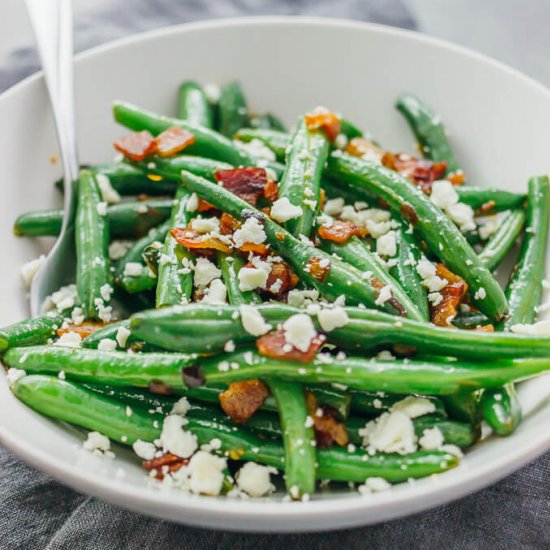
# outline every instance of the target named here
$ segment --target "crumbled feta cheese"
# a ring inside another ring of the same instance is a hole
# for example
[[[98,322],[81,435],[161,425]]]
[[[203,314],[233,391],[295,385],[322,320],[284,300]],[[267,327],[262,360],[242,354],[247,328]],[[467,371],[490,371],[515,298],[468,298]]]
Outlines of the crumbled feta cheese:
[[[230,353],[234,351],[235,351],[236,347],[234,342],[233,340],[229,340],[225,342],[224,346],[224,350],[226,353]]]
[[[83,443],[83,449],[90,451],[98,451],[102,453],[105,453],[110,450],[110,441],[108,437],[96,431],[93,431],[88,433],[87,439]]]
[[[133,277],[142,276],[144,265],[138,262],[127,262],[124,269],[123,276]]]
[[[171,453],[182,458],[187,458],[193,454],[198,447],[197,438],[193,433],[183,430],[183,426],[188,422],[179,415],[169,414],[164,420],[160,440],[163,450]]]
[[[486,297],[486,293],[485,288],[481,287],[475,292],[474,297],[474,299],[477,300],[481,300],[485,298]]]
[[[262,336],[271,330],[271,326],[264,319],[260,312],[253,306],[244,304],[239,307],[242,325],[246,332],[254,336]]]
[[[250,142],[246,143],[239,140],[234,140],[234,144],[240,149],[244,151],[250,155],[258,159],[262,159],[270,161],[276,161],[276,156],[274,152],[266,146],[263,142],[258,139],[254,138]]]
[[[422,279],[423,286],[427,288],[429,292],[437,292],[444,288],[449,282],[445,279],[436,275],[436,266],[424,257],[422,257],[418,262],[416,266],[417,273],[419,274]]]
[[[96,208],[97,214],[100,216],[106,216],[107,212],[107,203],[103,201],[97,203]]]
[[[345,202],[343,198],[339,197],[339,198],[330,199],[326,201],[323,208],[323,212],[329,216],[333,216],[341,214],[344,207]]]
[[[430,292],[427,297],[428,297],[428,300],[432,306],[436,306],[440,304],[443,300],[443,295],[439,292]]]
[[[189,212],[194,212],[198,209],[199,203],[199,199],[196,193],[192,193],[190,197],[188,199],[186,205],[186,211]]]
[[[337,328],[340,328],[344,326],[350,321],[346,311],[341,307],[337,306],[331,309],[327,308],[322,309],[317,313],[317,317],[322,330],[326,332],[329,332]]]
[[[18,380],[25,376],[26,376],[26,371],[22,369],[15,368],[11,367],[13,368],[9,368],[6,374],[7,382],[10,387],[14,385]]]
[[[423,431],[423,435],[419,438],[418,442],[421,448],[428,450],[432,450],[439,449],[444,443],[444,437],[440,429],[436,425],[436,427],[426,429]]]
[[[397,402],[391,407],[391,411],[399,411],[404,413],[411,419],[434,412],[436,408],[433,402],[425,398],[412,396],[408,396]]]
[[[97,311],[97,317],[105,323],[111,322],[112,312],[112,306],[105,306],[103,299],[97,298],[93,301]]]
[[[390,285],[386,285],[380,290],[378,295],[375,301],[375,305],[381,306],[385,303],[392,298],[392,289]]]
[[[299,350],[305,352],[309,349],[311,342],[317,335],[317,333],[309,315],[300,313],[301,314],[296,314],[287,319],[282,325],[284,331],[285,341]]]
[[[21,267],[20,271],[24,284],[26,288],[30,288],[32,282],[35,276],[43,264],[45,260],[45,255],[40,255],[39,257],[32,260],[26,263]]]
[[[363,445],[368,448],[383,452],[405,454],[415,452],[417,447],[414,426],[411,419],[405,414],[399,411],[384,413],[376,419],[367,423],[365,427],[359,431],[359,435],[363,438]]]
[[[241,227],[234,232],[233,239],[237,248],[241,248],[246,243],[261,244],[265,242],[267,238],[262,224],[254,217],[249,217]]]
[[[71,308],[76,304],[77,298],[77,292],[75,283],[62,287],[57,291],[52,294],[46,302],[50,301],[54,306],[57,309],[62,311],[63,310]]]
[[[348,139],[346,135],[341,133],[339,134],[338,134],[334,141],[334,144],[336,148],[341,149],[345,149],[348,143]]]
[[[209,102],[214,104],[219,101],[221,95],[221,91],[220,87],[216,84],[212,83],[207,83],[203,88],[205,94]]]
[[[366,479],[363,485],[358,486],[358,491],[363,495],[385,491],[391,489],[391,484],[383,478],[379,477],[371,477]]]
[[[462,231],[476,230],[476,224],[474,218],[474,211],[469,205],[459,202],[459,197],[454,186],[448,180],[437,180],[433,182],[430,198],[434,204],[446,212],[449,217],[457,224]]]
[[[68,331],[63,333],[58,339],[58,340],[54,342],[54,345],[68,347],[72,347],[77,348],[81,346],[82,339],[80,334],[72,331]]]
[[[111,183],[109,179],[106,175],[98,173],[96,176],[96,181],[98,185],[102,198],[107,204],[115,204],[120,202],[121,198],[120,194],[115,190]]]
[[[474,211],[471,206],[464,203],[458,203],[450,206],[446,211],[449,216],[459,227],[462,232],[473,231],[477,228],[474,218]]]
[[[215,233],[219,232],[220,228],[220,220],[215,217],[207,218],[197,217],[192,220],[190,225],[192,230],[200,234]]]
[[[397,234],[394,230],[390,230],[385,234],[379,237],[376,242],[377,248],[377,253],[382,256],[391,257],[395,256],[397,252]]]
[[[201,303],[212,304],[223,304],[227,303],[227,289],[225,285],[221,279],[215,279],[210,283],[209,287],[204,290],[204,296],[201,301]]]
[[[156,451],[156,446],[152,443],[143,441],[138,439],[132,446],[135,453],[138,457],[144,460],[151,460],[155,457]]]
[[[117,260],[123,257],[126,253],[132,244],[132,241],[126,240],[115,240],[110,243],[108,251],[109,251],[109,258],[112,260]]]
[[[250,496],[256,498],[264,496],[273,492],[275,488],[271,481],[271,474],[277,474],[276,468],[260,465],[254,462],[246,462],[236,474],[237,487]]]
[[[111,297],[112,294],[114,290],[112,286],[108,284],[105,284],[100,287],[100,294],[103,300],[106,302],[110,301]]]
[[[115,351],[117,347],[117,343],[116,340],[113,340],[108,338],[104,338],[99,341],[97,349],[101,351]]]
[[[201,450],[193,455],[186,469],[186,474],[189,475],[189,487],[192,493],[214,496],[219,495],[223,485],[224,477],[224,471],[228,464],[225,459]]]
[[[283,197],[276,200],[272,205],[270,213],[270,217],[275,220],[283,223],[291,219],[294,219],[302,216],[303,212],[302,208],[298,206],[292,204],[287,197]]]
[[[124,349],[126,346],[128,338],[131,334],[130,330],[124,326],[120,326],[117,330],[116,337],[116,341],[120,347]]]
[[[199,257],[196,261],[194,278],[194,282],[195,286],[200,288],[205,287],[215,279],[219,279],[221,276],[221,270],[217,268],[217,266],[208,259],[203,257]]]
[[[250,267],[243,267],[238,271],[239,287],[240,291],[249,291],[258,288],[264,289],[267,283],[268,275],[264,270]]]
[[[308,290],[302,290],[294,289],[288,292],[287,302],[290,306],[299,307],[305,306],[312,303],[317,301],[319,297],[319,293],[316,289]]]
[[[183,396],[174,404],[171,410],[171,414],[175,414],[185,416],[191,408],[191,406],[187,398]]]

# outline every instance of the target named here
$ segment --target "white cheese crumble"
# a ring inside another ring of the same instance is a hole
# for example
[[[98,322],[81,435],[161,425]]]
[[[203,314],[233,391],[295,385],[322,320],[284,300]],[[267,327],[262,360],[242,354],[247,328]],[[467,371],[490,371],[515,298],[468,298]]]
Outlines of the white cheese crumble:
[[[96,175],[96,179],[103,201],[109,204],[115,204],[121,202],[121,197],[119,193],[115,190],[111,183],[109,179],[106,175],[98,173]]]
[[[274,152],[266,146],[263,142],[256,138],[254,138],[249,143],[238,140],[234,140],[233,143],[240,149],[244,151],[250,155],[258,159],[262,159],[270,161],[276,161],[276,156]]]
[[[200,234],[215,233],[219,232],[220,228],[220,220],[215,217],[207,218],[197,217],[192,220],[190,225],[192,230]]]
[[[21,266],[20,271],[24,284],[26,288],[30,288],[32,282],[37,273],[43,264],[45,260],[45,255],[40,255],[39,257],[29,261]]]
[[[443,289],[449,282],[445,279],[436,275],[436,266],[424,257],[422,257],[417,264],[416,269],[422,280],[423,286],[427,288],[429,292],[437,292]]]
[[[475,292],[474,297],[474,299],[477,300],[481,300],[485,298],[486,297],[486,293],[485,288],[481,287]]]
[[[72,347],[77,348],[81,346],[82,339],[79,333],[71,331],[63,333],[53,344],[57,346]]]
[[[301,314],[296,314],[287,319],[282,325],[284,331],[285,341],[299,350],[305,352],[309,349],[311,342],[317,335],[315,328],[309,315],[300,313]]]
[[[375,305],[381,306],[385,303],[392,298],[392,289],[390,285],[386,285],[380,290],[378,295],[375,301]]]
[[[187,398],[183,396],[174,404],[171,410],[171,414],[175,414],[185,416],[191,408],[191,406]]]
[[[120,347],[124,349],[126,346],[128,338],[131,334],[130,330],[124,326],[120,326],[117,330],[115,338],[116,338],[116,341]]]
[[[109,453],[110,449],[110,441],[108,437],[96,431],[93,431],[88,433],[87,439],[83,443],[83,448],[96,454],[101,455],[113,456],[112,453]]]
[[[358,486],[358,491],[363,495],[385,491],[391,489],[391,484],[383,478],[379,477],[371,477],[366,479],[363,485]]]
[[[254,336],[262,336],[271,330],[271,325],[266,322],[260,312],[253,306],[244,304],[239,307],[242,325],[246,332]]]
[[[283,197],[273,202],[270,213],[270,217],[275,220],[279,222],[283,223],[291,219],[294,219],[302,216],[303,212],[302,208],[298,206],[292,204],[287,197]]]
[[[96,208],[97,214],[100,216],[106,216],[107,212],[107,203],[103,201],[97,203]]]
[[[290,306],[299,307],[306,306],[317,301],[319,297],[319,293],[316,289],[305,290],[294,289],[288,292],[287,301]]]
[[[390,230],[385,234],[379,237],[376,242],[376,249],[378,254],[382,256],[391,257],[395,256],[397,252],[397,234],[394,230]]]
[[[329,216],[333,216],[341,214],[345,204],[344,198],[339,197],[339,198],[330,199],[326,201],[323,208],[323,212]]]
[[[413,422],[405,413],[398,411],[394,412],[386,412],[376,419],[367,423],[364,429],[359,430],[359,434],[363,439],[363,445],[370,451],[379,451],[389,453],[409,454],[417,450],[416,439]]]
[[[223,485],[224,473],[227,463],[225,459],[201,450],[194,454],[191,458],[185,472],[189,477],[189,488],[193,493],[214,496],[219,495]]]
[[[209,287],[204,290],[204,296],[201,301],[201,303],[212,304],[223,304],[227,303],[227,289],[225,285],[221,279],[215,279],[210,283]]]
[[[459,202],[459,196],[451,182],[444,180],[437,180],[433,182],[430,198],[434,204],[446,212],[450,219],[456,223],[463,232],[468,231],[476,230],[476,224],[474,218],[474,211],[469,205]]]
[[[155,445],[152,443],[143,441],[138,439],[132,446],[133,449],[136,455],[144,460],[151,460],[154,458],[157,451]]]
[[[15,368],[11,367],[13,368],[9,368],[6,374],[6,378],[9,386],[13,386],[18,380],[25,376],[26,376],[26,371],[22,369]]]
[[[45,308],[50,309],[53,307],[59,310],[63,310],[71,308],[75,306],[77,299],[77,292],[75,283],[70,285],[64,286],[47,298],[45,302]]]
[[[268,275],[264,270],[250,267],[243,267],[238,271],[239,289],[242,291],[249,291],[258,288],[264,289],[267,283]]]
[[[117,348],[117,344],[116,340],[108,339],[109,338],[104,338],[99,341],[97,349],[100,351],[115,351]]]
[[[160,442],[162,447],[165,452],[169,452],[182,458],[188,458],[197,450],[198,446],[197,439],[195,435],[188,431],[183,430],[183,426],[188,422],[185,419],[178,415],[171,414],[165,417],[160,438]]]
[[[194,278],[194,282],[195,286],[201,288],[205,287],[215,279],[219,279],[221,276],[221,271],[216,265],[206,258],[202,257],[198,257],[196,261]]]
[[[271,474],[277,474],[276,468],[260,465],[254,462],[246,462],[236,474],[236,480],[238,488],[250,496],[256,498],[265,496],[273,492],[275,488],[271,481]]]
[[[435,404],[431,401],[425,398],[412,396],[408,396],[392,405],[391,412],[398,411],[402,412],[412,419],[424,415],[432,413],[436,410]]]
[[[267,238],[262,224],[254,217],[249,217],[241,227],[234,232],[233,239],[237,248],[241,248],[245,243],[260,244],[264,243]]]
[[[199,199],[196,193],[192,193],[190,197],[188,199],[186,203],[186,211],[189,212],[194,212],[198,209],[199,203]]]
[[[346,311],[341,307],[337,306],[331,309],[327,308],[322,309],[316,314],[321,328],[324,332],[329,332],[337,328],[340,328],[344,326],[350,321]]]
[[[106,302],[110,301],[111,297],[112,294],[114,290],[112,286],[108,284],[105,284],[100,287],[100,294],[102,299]]]
[[[422,435],[419,439],[418,442],[421,448],[428,450],[432,450],[439,449],[444,443],[444,437],[440,429],[436,426],[437,427],[429,428],[424,430]]]
[[[127,262],[124,269],[123,276],[134,277],[141,276],[143,270],[144,265],[138,262]]]
[[[109,258],[112,260],[117,260],[123,257],[134,242],[127,240],[114,240],[110,243],[108,251],[109,253]]]

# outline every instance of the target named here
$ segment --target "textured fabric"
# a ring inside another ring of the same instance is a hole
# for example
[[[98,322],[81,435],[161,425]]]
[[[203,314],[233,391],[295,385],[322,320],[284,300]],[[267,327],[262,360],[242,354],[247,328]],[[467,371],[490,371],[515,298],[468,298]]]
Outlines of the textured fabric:
[[[8,451],[0,447],[0,550],[16,548],[57,550],[66,549],[125,549],[230,548],[259,550],[284,546],[288,548],[444,548],[485,549],[550,548],[550,453],[496,485],[462,500],[412,517],[364,528],[305,535],[247,535],[185,527],[148,518],[74,492],[24,464]],[[132,33],[170,24],[209,18],[257,14],[294,14],[327,15],[374,21],[414,29],[414,22],[397,0],[207,0],[131,0],[112,0],[76,18],[76,43],[79,50]],[[0,64],[0,92],[37,69],[36,53],[30,48],[16,51]]]

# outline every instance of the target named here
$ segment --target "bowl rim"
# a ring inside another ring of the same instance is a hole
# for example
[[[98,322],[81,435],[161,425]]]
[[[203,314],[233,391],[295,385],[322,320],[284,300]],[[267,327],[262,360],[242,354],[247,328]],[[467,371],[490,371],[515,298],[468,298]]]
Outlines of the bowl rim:
[[[514,446],[508,454],[502,453],[495,462],[485,464],[474,472],[463,466],[436,479],[419,481],[414,486],[378,494],[371,498],[337,498],[338,504],[335,510],[335,499],[330,498],[287,504],[279,501],[243,500],[231,500],[231,505],[224,499],[173,493],[175,497],[168,500],[164,491],[154,489],[147,491],[96,473],[84,473],[74,465],[67,465],[51,457],[47,452],[36,448],[25,438],[0,426],[0,443],[31,465],[73,488],[105,499],[129,509],[161,518],[211,528],[225,524],[224,529],[239,531],[317,531],[375,523],[419,512],[452,501],[479,490],[501,479],[550,449],[550,431],[546,434],[542,431],[530,439],[530,447]],[[75,55],[76,64],[113,49],[181,33],[230,27],[267,25],[298,26],[351,29],[404,38],[456,53],[492,66],[523,82],[550,100],[550,89],[520,71],[490,57],[450,42],[413,31],[367,22],[328,17],[296,16],[254,16],[217,19],[179,24],[134,34],[102,44]],[[0,94],[0,103],[44,77],[41,70],[17,83]],[[227,524],[243,517],[252,522],[258,519],[258,525]],[[385,509],[373,519],[361,514],[380,507]],[[148,512],[143,512],[142,503],[148,503]],[[166,511],[171,511],[170,518],[166,517]],[[204,513],[210,514],[206,523]]]

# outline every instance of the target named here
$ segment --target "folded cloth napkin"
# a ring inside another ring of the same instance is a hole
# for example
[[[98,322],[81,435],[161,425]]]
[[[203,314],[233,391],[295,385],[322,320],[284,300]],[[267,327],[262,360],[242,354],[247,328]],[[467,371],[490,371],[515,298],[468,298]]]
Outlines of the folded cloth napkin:
[[[145,517],[77,493],[26,465],[6,449],[0,447],[0,549],[127,549],[224,548],[257,550],[284,546],[288,548],[418,548],[506,549],[550,547],[550,452],[500,483],[454,503],[410,517],[369,527],[316,534],[284,535],[239,534],[186,527]],[[86,3],[91,6],[78,12],[76,20],[76,47],[80,50],[132,33],[166,25],[207,18],[265,14],[308,14],[368,20],[413,29],[414,21],[398,0],[203,0],[178,1],[174,0],[111,0]],[[38,69],[36,51],[30,46],[16,50],[6,60],[0,60],[0,92]]]

